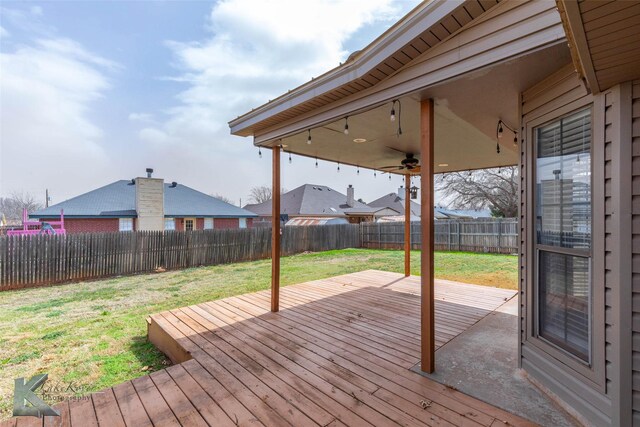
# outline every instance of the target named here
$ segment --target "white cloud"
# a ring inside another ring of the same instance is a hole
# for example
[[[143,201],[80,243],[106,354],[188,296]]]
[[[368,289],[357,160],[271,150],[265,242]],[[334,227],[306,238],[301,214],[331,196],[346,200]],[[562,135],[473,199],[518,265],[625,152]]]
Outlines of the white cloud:
[[[155,122],[153,114],[149,113],[130,113],[128,117],[129,121],[133,122],[146,123],[153,123]]]
[[[398,14],[391,0],[338,0],[329,2],[320,0],[284,0],[277,3],[258,0],[223,0],[213,7],[208,20],[209,39],[190,42],[166,41],[175,56],[175,66],[181,73],[177,76],[164,78],[189,85],[177,96],[178,104],[167,111],[167,120],[160,124],[142,129],[138,136],[144,143],[152,145],[157,150],[166,150],[163,157],[156,153],[165,170],[182,175],[176,153],[192,152],[191,171],[198,165],[204,169],[203,174],[215,182],[216,177],[224,179],[224,188],[212,188],[203,190],[223,192],[228,195],[245,193],[251,185],[263,184],[265,180],[230,182],[225,176],[255,176],[258,170],[267,173],[267,166],[257,166],[258,158],[248,139],[243,141],[229,135],[227,121],[336,66],[349,55],[344,46],[346,41],[365,25],[375,23],[387,24],[397,20]],[[384,29],[374,29],[374,34],[380,34]]]
[[[0,37],[5,38],[10,36],[10,33],[5,29],[1,26],[0,27]]]
[[[122,68],[121,65],[85,50],[82,45],[75,41],[67,38],[52,38],[48,39],[41,39],[37,40],[37,44],[49,52],[59,54],[79,61],[96,65],[114,70],[118,70]]]
[[[0,184],[0,194],[16,190],[38,191],[47,186],[66,188],[69,184],[85,181],[105,170],[107,162],[106,152],[100,143],[104,133],[93,121],[90,114],[92,104],[102,96],[111,87],[103,69],[117,67],[114,63],[90,53],[77,43],[67,39],[40,39],[30,47],[24,45],[11,52],[0,52],[0,66],[2,73],[0,80],[0,151]]]

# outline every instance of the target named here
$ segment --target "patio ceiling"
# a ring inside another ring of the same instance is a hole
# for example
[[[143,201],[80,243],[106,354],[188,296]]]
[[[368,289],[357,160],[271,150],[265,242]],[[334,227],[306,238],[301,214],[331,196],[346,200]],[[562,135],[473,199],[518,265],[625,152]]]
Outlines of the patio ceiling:
[[[390,121],[391,102],[384,103],[366,111],[348,115],[349,135],[344,135],[345,117],[310,129],[312,144],[307,144],[308,130],[261,144],[264,148],[282,144],[286,152],[378,170],[386,166],[397,165],[406,156],[400,152],[412,153],[420,160],[420,100],[430,98],[435,99],[435,159],[436,173],[513,165],[518,163],[518,145],[513,143],[514,135],[504,127],[504,136],[500,140],[500,154],[496,149],[496,132],[499,118],[516,130],[518,123],[520,93],[540,80],[571,61],[569,49],[562,43],[532,53],[528,55],[494,65],[432,87],[399,98],[401,106],[395,105],[396,121]],[[398,123],[402,129],[402,134],[398,136]]]

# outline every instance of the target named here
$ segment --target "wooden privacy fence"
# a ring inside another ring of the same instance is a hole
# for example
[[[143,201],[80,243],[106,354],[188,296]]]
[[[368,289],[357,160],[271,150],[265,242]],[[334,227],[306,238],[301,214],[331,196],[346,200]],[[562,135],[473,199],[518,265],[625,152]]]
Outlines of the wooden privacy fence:
[[[70,234],[64,235],[0,236],[0,290],[139,273],[263,259],[270,257],[271,241],[270,226],[237,230],[205,230],[185,232],[146,232]],[[322,251],[355,247],[393,249],[403,249],[404,223],[359,224],[284,227],[280,254],[290,255],[307,251]],[[435,226],[435,250],[506,253],[517,253],[517,219],[491,219],[487,220],[437,220]],[[420,222],[411,224],[412,247],[419,250],[421,233]]]
[[[434,225],[435,239],[435,250],[459,251],[512,254],[518,252],[518,245],[517,218],[490,218],[469,220],[455,219],[436,220]],[[402,249],[404,244],[404,223],[361,223],[361,236],[362,248]],[[411,236],[412,248],[421,249],[421,222],[411,222]]]
[[[237,262],[269,258],[271,246],[271,228],[253,228],[236,230],[207,230],[184,232],[148,232],[66,234],[68,235],[0,236],[0,290],[139,273]],[[322,251],[360,246],[360,227],[354,224],[324,226],[288,227],[283,230],[281,247],[282,255],[290,255],[307,251]]]

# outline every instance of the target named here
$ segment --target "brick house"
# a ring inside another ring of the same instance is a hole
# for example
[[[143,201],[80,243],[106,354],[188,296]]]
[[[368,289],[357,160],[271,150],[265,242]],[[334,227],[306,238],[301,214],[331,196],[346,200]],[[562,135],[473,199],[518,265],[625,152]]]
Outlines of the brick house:
[[[30,218],[45,221],[59,218],[61,208],[64,211],[66,233],[131,231],[138,230],[174,230],[179,231],[190,230],[244,228],[251,227],[256,214],[175,182],[166,183],[161,179],[151,177],[151,171],[146,178],[140,177],[130,180],[120,180],[57,204],[30,214]]]

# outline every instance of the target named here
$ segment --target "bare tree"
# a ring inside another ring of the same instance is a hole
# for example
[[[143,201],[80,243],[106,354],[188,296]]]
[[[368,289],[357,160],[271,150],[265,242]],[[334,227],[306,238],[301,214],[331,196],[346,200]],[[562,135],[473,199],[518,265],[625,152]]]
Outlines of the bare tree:
[[[250,191],[250,201],[256,204],[262,203],[272,199],[272,188],[269,186],[255,186]],[[287,191],[285,188],[281,188],[281,194]]]
[[[447,198],[453,208],[468,209],[478,209],[489,208],[494,217],[516,217],[518,213],[518,172],[516,167],[502,167],[500,168],[486,169],[475,171],[446,173],[437,176],[435,182],[436,189]]]
[[[229,198],[221,194],[217,193],[215,194],[214,194],[211,196],[222,201],[226,203],[234,205],[236,203]]]
[[[29,193],[17,192],[13,192],[10,197],[0,197],[0,217],[4,214],[7,220],[22,220],[23,210],[26,209],[29,213],[37,210],[42,209],[43,205],[41,203],[37,202],[35,197]]]

